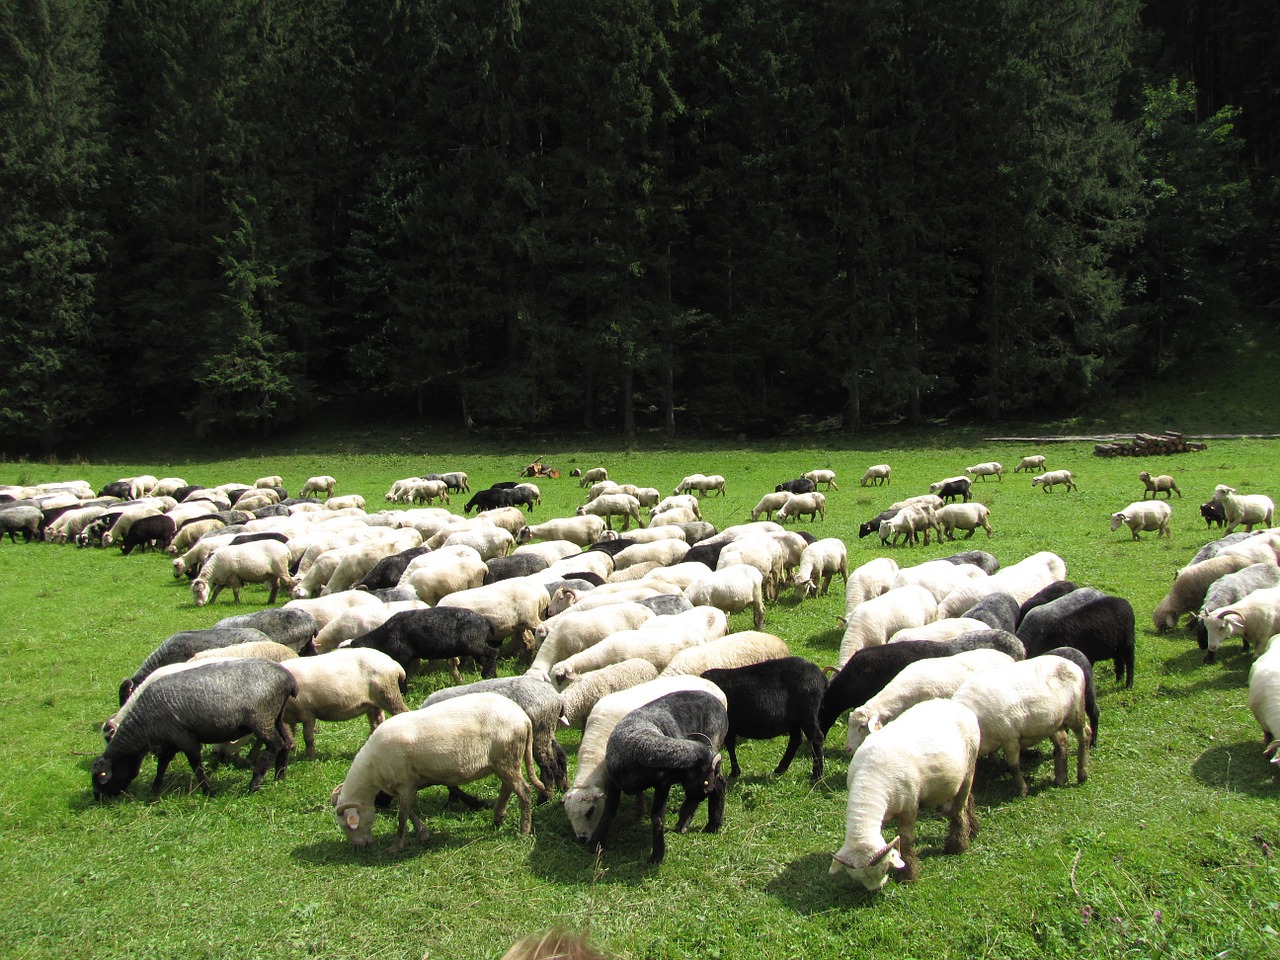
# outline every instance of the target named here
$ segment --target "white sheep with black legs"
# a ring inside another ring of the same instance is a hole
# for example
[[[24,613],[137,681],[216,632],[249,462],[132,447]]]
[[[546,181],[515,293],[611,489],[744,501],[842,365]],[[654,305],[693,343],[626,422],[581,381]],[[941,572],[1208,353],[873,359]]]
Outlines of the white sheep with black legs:
[[[993,535],[989,508],[979,502],[947,504],[937,511],[936,516],[942,535],[949,540],[955,540],[955,531],[960,530],[967,531],[965,539],[971,539],[978,528],[984,529],[990,539]]]
[[[674,491],[675,495],[685,494],[689,491],[696,491],[696,496],[714,495],[718,492],[723,497],[726,492],[726,481],[723,476],[716,474],[710,475],[694,474],[684,477]]]
[[[400,714],[379,725],[355,756],[344,782],[334,789],[332,800],[338,827],[356,849],[368,847],[376,814],[375,799],[380,791],[396,798],[399,812],[398,833],[389,850],[397,853],[405,848],[407,823],[411,822],[420,841],[426,841],[428,829],[415,812],[417,791],[428,785],[460,786],[493,774],[502,783],[493,814],[495,827],[503,822],[511,794],[516,794],[520,809],[520,833],[531,833],[531,801],[529,781],[540,791],[546,788],[534,771],[532,723],[525,711],[508,698],[494,693],[476,693]]]
[[[602,467],[585,470],[579,480],[579,486],[584,488],[598,482],[608,480],[608,476],[607,469]]]
[[[913,584],[893,589],[860,605],[848,616],[837,659],[837,666],[842,666],[857,652],[868,647],[882,645],[897,631],[909,627],[921,626],[937,618],[938,604],[932,593],[922,586]]]
[[[240,588],[246,584],[266,583],[271,588],[267,603],[274,604],[281,588],[288,589],[295,583],[289,573],[289,548],[273,539],[239,545],[226,545],[210,556],[191,585],[194,602],[198,608],[214,601],[224,587],[231,587],[235,603],[240,603]]]
[[[1264,747],[1264,756],[1274,765],[1280,768],[1280,643],[1272,642],[1265,653],[1253,662],[1249,673],[1248,684],[1248,706],[1261,728]]]
[[[825,522],[826,498],[825,494],[816,491],[802,494],[792,494],[776,513],[775,520],[780,523],[801,517],[807,516],[811,522],[818,518]]]
[[[890,464],[879,464],[868,467],[860,481],[860,486],[875,485],[887,485],[891,483],[891,474],[892,470]]]
[[[291,659],[283,664],[297,682],[297,693],[286,701],[282,720],[292,731],[299,722],[302,726],[307,759],[315,759],[315,726],[317,721],[342,722],[362,715],[367,717],[372,733],[384,719],[384,713],[397,714],[406,711],[401,689],[405,681],[405,670],[390,657],[374,649],[339,649],[320,656]]]
[[[1077,782],[1084,783],[1087,778],[1088,750],[1091,734],[1086,705],[1086,683],[1083,671],[1075,663],[1057,656],[1046,655],[1035,657],[976,675],[964,683],[953,695],[952,700],[967,707],[977,716],[981,732],[980,756],[1002,749],[1020,795],[1027,796],[1028,788],[1020,768],[1020,751],[1051,738],[1054,748],[1054,779],[1057,786],[1067,785],[1068,731],[1074,732],[1077,739]]]
[[[1172,510],[1167,501],[1162,502],[1152,500],[1132,503],[1122,510],[1112,514],[1110,520],[1110,529],[1114,532],[1123,525],[1128,527],[1131,532],[1133,540],[1139,540],[1139,531],[1155,531],[1157,538],[1163,537],[1172,539],[1171,522]]]
[[[675,830],[684,834],[704,797],[708,802],[708,822],[704,832],[717,832],[723,823],[726,783],[720,771],[720,748],[729,725],[723,697],[696,690],[683,690],[666,695],[634,709],[619,721],[608,738],[605,759],[607,783],[603,813],[589,844],[598,852],[602,849],[623,793],[638,794],[651,788],[654,792],[651,812],[652,844],[650,863],[661,864],[665,856],[665,818],[671,786],[679,783],[685,792]]]
[[[1002,464],[993,461],[981,463],[965,468],[964,473],[971,477],[982,477],[984,481],[987,476],[996,476],[998,480],[1002,482],[1003,474],[1004,470]]]
[[[870,891],[882,889],[892,867],[900,881],[910,882],[918,879],[918,862],[914,842],[916,823],[921,809],[940,808],[947,814],[949,826],[944,850],[949,854],[964,853],[979,830],[972,788],[981,734],[977,718],[969,708],[950,700],[932,700],[917,704],[869,737],[849,765],[844,844],[832,857],[830,875],[846,872]],[[896,823],[898,835],[886,844],[882,830],[891,821]]]
[[[1046,460],[1044,455],[1031,455],[1021,458],[1013,473],[1040,471],[1044,471]]]
[[[849,582],[848,557],[846,544],[840,538],[824,538],[806,546],[802,552],[797,570],[791,582],[798,599],[827,594],[833,577],[838,574],[847,586]]]
[[[640,506],[637,498],[624,494],[604,494],[598,498],[577,508],[576,516],[593,516],[603,518],[607,529],[612,529],[612,518],[620,515],[623,519],[622,530],[628,530],[633,519],[638,527],[644,527],[645,523],[639,512]]]
[[[1272,526],[1274,514],[1274,502],[1266,495],[1246,495],[1238,494],[1235,489],[1222,483],[1215,487],[1213,499],[1222,503],[1225,513],[1227,524],[1224,535],[1230,535],[1238,525],[1243,524],[1250,533],[1256,525]]]
[[[542,584],[515,578],[451,594],[441,599],[436,607],[458,607],[471,610],[484,616],[492,626],[494,640],[499,641],[509,637],[515,640],[520,656],[532,659],[533,643],[532,632],[545,618],[551,600]]]
[[[1056,471],[1049,471],[1032,478],[1032,487],[1041,486],[1045,493],[1049,493],[1054,485],[1064,486],[1069,491],[1078,489],[1072,472],[1067,470],[1058,470]]]
[[[609,737],[620,720],[634,709],[670,693],[685,690],[697,690],[709,693],[727,707],[727,700],[723,692],[711,682],[696,676],[671,676],[658,678],[605,696],[596,703],[587,718],[578,751],[578,764],[573,784],[561,798],[575,836],[585,842],[593,835],[603,813],[607,782],[605,759]]]

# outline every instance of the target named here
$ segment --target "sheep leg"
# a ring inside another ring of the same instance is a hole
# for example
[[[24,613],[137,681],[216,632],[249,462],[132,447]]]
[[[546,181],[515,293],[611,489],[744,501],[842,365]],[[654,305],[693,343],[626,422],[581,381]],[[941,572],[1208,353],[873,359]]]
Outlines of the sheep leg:
[[[505,777],[501,782],[499,793],[496,800],[493,818],[493,823],[495,827],[500,826],[505,819],[508,805],[513,789],[512,783]]]
[[[177,751],[174,746],[167,746],[157,751],[157,764],[156,773],[152,785],[153,794],[159,794],[165,773],[170,762]],[[192,765],[193,771],[199,762],[197,754],[197,762]],[[187,758],[190,759],[190,753]]]
[[[1020,743],[1015,740],[1003,745],[1008,768],[1013,777],[1020,796],[1026,797],[1028,793],[1028,787],[1020,769]]]
[[[621,792],[616,786],[610,785],[606,794],[605,803],[600,820],[595,831],[588,840],[588,847],[597,853],[602,852],[612,821],[616,815],[620,800]]]
[[[802,738],[801,732],[798,728],[789,732],[789,737],[787,745],[783,755],[774,771],[774,775],[777,776],[786,772],[793,760],[799,748]]]
[[[708,821],[704,833],[717,833],[722,825],[727,791],[727,782],[719,772],[714,774],[715,785],[708,795]]]
[[[806,720],[802,730],[810,743],[813,754],[813,763],[810,778],[811,782],[816,782],[823,777],[824,759],[823,753],[825,736],[816,717],[806,718]]]
[[[660,866],[665,856],[665,823],[671,784],[666,782],[655,785],[653,807],[651,813],[652,839],[652,848],[649,863]],[[677,825],[677,830],[683,832],[681,827],[687,828],[686,810],[691,802],[687,796],[680,812],[680,821]],[[692,819],[692,812],[689,812],[688,819]]]
[[[280,578],[273,578],[269,581],[270,585],[270,592],[268,600],[268,605],[272,605],[276,602],[281,583]]]
[[[223,588],[223,584],[218,584],[213,587],[209,597],[208,603],[211,604],[217,599]]]
[[[1067,775],[1068,737],[1065,730],[1057,730],[1052,736],[1054,763],[1054,779],[1055,785],[1061,787],[1066,785]]]
[[[207,796],[213,796],[213,787],[207,776],[204,765],[202,761],[200,744],[197,743],[192,749],[184,751],[189,764],[193,771],[203,793]]]
[[[398,831],[395,839],[389,848],[389,852],[396,853],[402,852],[406,845],[406,828],[408,822],[412,822],[416,835],[420,841],[425,841],[428,835],[428,831],[425,825],[416,814],[414,804],[416,797],[416,791],[401,790],[397,797],[398,809]]]
[[[1076,731],[1077,741],[1077,780],[1078,784],[1086,783],[1088,772],[1088,748],[1093,738],[1090,725],[1087,721]]]
[[[518,775],[513,785],[515,790],[520,811],[520,832],[522,836],[530,836],[532,829],[531,819],[532,809],[531,797],[528,784]]]
[[[484,809],[486,805],[485,802],[456,786],[451,786],[447,787],[449,799],[458,801],[471,810],[477,810]]]
[[[944,849],[947,854],[959,854],[967,850],[978,829],[975,800],[972,791],[973,774],[972,770],[952,802],[949,814],[949,829]]]
[[[311,760],[316,759],[315,738],[315,728],[316,722],[314,717],[302,719],[303,733],[306,759]],[[373,717],[370,715],[371,727],[373,726],[372,721]]]
[[[899,851],[904,861],[904,866],[896,872],[896,880],[901,883],[907,883],[917,881],[919,874],[919,867],[918,856],[914,847],[914,832],[916,820],[916,813],[914,809],[900,813],[897,824],[898,828]]]

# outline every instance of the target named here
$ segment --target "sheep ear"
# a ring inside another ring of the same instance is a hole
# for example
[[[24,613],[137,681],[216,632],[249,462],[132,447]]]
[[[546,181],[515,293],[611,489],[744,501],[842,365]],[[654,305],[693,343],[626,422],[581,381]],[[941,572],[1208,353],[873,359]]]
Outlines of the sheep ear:
[[[866,726],[869,734],[874,733],[883,728],[880,716],[877,714],[869,716],[866,720]]]
[[[336,809],[338,807],[338,803],[344,783],[339,783],[333,790],[331,794],[331,802]]]

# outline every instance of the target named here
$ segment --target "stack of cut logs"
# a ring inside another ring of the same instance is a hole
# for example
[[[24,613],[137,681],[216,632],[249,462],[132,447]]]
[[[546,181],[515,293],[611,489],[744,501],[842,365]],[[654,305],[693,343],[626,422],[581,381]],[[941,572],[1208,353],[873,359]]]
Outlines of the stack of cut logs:
[[[1159,435],[1137,434],[1130,443],[1114,442],[1096,444],[1094,450],[1095,455],[1103,457],[1167,455],[1178,453],[1201,451],[1207,449],[1207,444],[1186,441],[1180,433],[1167,431]]]

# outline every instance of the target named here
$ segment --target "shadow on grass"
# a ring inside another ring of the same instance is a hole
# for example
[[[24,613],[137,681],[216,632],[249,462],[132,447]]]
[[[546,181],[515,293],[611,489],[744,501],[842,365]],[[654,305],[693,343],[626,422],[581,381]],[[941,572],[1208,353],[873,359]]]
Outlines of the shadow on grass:
[[[1201,753],[1192,764],[1192,773],[1200,782],[1209,787],[1227,792],[1241,793],[1260,798],[1274,798],[1277,791],[1277,776],[1275,767],[1265,760],[1260,730],[1256,739],[1227,744],[1216,744]]]
[[[814,916],[834,910],[858,910],[875,907],[880,897],[879,892],[868,891],[858,882],[846,875],[829,876],[832,851],[811,853],[790,862],[772,879],[765,884],[765,891],[783,906],[802,916]]]

